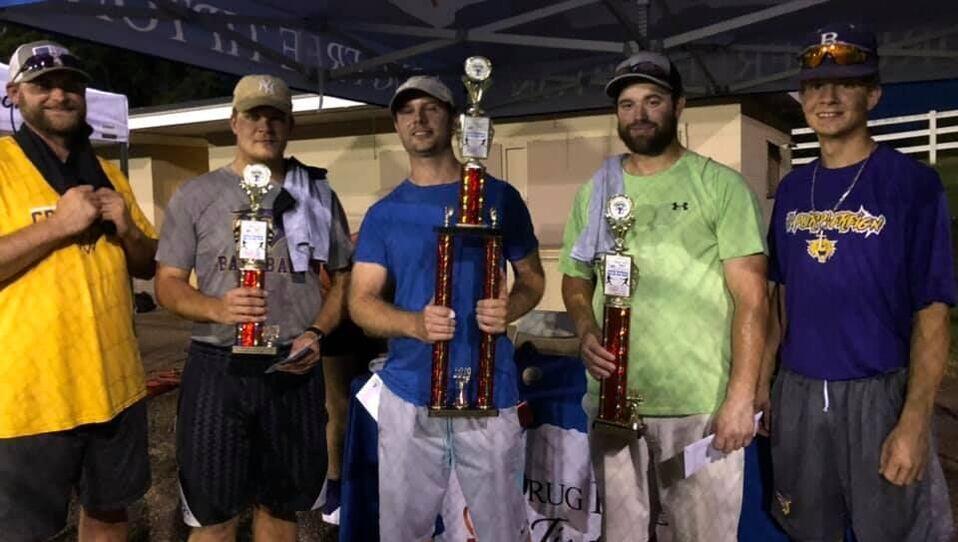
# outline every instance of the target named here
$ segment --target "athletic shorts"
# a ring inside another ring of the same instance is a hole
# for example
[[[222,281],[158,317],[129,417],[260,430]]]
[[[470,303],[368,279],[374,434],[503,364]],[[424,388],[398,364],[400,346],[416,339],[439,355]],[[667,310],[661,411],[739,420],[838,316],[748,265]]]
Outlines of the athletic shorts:
[[[473,418],[429,418],[427,408],[403,400],[383,385],[379,407],[379,528],[381,542],[430,541],[454,469],[478,540],[494,542],[523,542],[529,537],[526,505],[522,493],[522,476],[525,459],[523,434],[518,419],[516,407],[500,409],[497,417]]]
[[[950,540],[951,514],[945,482],[933,437],[922,481],[903,487],[892,485],[879,472],[881,449],[885,439],[897,423],[903,406],[908,373],[904,370],[859,380],[827,381],[812,379],[782,368],[773,387],[771,453],[774,471],[773,515],[793,539],[805,541],[837,541],[849,525],[858,540],[870,542],[933,542]]]
[[[245,368],[257,364],[257,371],[244,370],[245,359],[231,358],[230,350],[192,341],[182,378],[177,421],[177,457],[185,523],[194,527],[218,524],[230,520],[249,504],[264,505],[274,516],[293,521],[295,512],[317,509],[323,506],[327,463],[326,420],[323,373],[318,367],[305,376],[280,373],[263,374],[262,365],[254,358]]]
[[[150,469],[147,442],[147,420],[145,400],[140,400],[107,422],[83,425],[69,430],[0,440],[0,539],[11,542],[42,540],[49,538],[65,527],[71,497],[75,489],[80,504],[86,509],[98,511],[114,511],[123,510],[144,495],[150,486]]]

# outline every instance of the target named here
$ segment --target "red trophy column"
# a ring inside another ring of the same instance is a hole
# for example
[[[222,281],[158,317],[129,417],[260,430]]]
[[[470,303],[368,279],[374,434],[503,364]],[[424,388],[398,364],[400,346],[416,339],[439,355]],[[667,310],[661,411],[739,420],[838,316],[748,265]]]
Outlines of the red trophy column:
[[[480,342],[477,384],[477,408],[484,410],[492,408],[493,402],[493,390],[496,341],[496,335],[482,332]],[[498,298],[502,285],[500,264],[502,257],[502,239],[498,236],[491,236],[486,239],[485,268],[485,278],[483,295],[485,299]],[[497,220],[494,212],[491,220],[493,228],[497,227]]]
[[[451,307],[451,302],[453,247],[453,238],[452,234],[444,232],[438,235],[437,254],[437,265],[434,304],[446,307]],[[447,394],[449,351],[449,341],[437,341],[433,344],[430,404],[430,409],[439,410],[445,408],[447,401]],[[451,208],[446,212],[446,224],[448,228],[451,216]]]
[[[612,374],[601,381],[600,386],[600,397],[599,418],[624,424],[628,422],[627,400],[627,375],[630,308],[624,308],[606,305],[604,309],[603,346],[615,356],[616,368]]]
[[[262,342],[262,323],[256,322],[247,322],[239,324],[239,330],[238,345],[244,347],[260,346]],[[240,283],[241,287],[248,288],[257,288],[262,289],[264,285],[264,277],[265,271],[262,269],[241,269]]]

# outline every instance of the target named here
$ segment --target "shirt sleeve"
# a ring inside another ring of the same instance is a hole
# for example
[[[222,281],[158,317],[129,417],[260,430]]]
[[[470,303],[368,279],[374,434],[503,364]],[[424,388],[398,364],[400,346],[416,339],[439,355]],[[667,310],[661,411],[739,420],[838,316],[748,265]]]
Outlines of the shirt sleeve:
[[[566,223],[563,235],[563,244],[559,259],[559,270],[562,274],[572,277],[591,280],[594,276],[594,269],[592,265],[571,258],[571,251],[586,225],[589,201],[591,197],[592,182],[585,182],[577,192],[572,205],[569,218]]]
[[[504,257],[510,261],[517,261],[523,259],[538,248],[538,241],[535,235],[530,213],[519,193],[512,185],[504,184],[504,199],[505,227],[503,247]]]
[[[330,230],[330,242],[327,265],[330,270],[348,269],[351,265],[354,248],[350,235],[349,227],[345,212],[338,197],[335,192],[331,191],[332,196]]]
[[[387,268],[389,263],[386,239],[382,222],[380,206],[373,206],[367,213],[359,229],[355,252],[355,262],[375,263]]]
[[[946,196],[937,173],[929,170],[928,175],[932,178],[921,184],[929,187],[917,198],[911,215],[909,236],[906,240],[907,263],[911,286],[912,310],[918,311],[932,303],[939,302],[954,306],[956,298],[956,290],[949,216]]]
[[[766,252],[762,231],[762,218],[755,196],[738,173],[723,166],[717,166],[714,181],[716,188],[716,217],[715,226],[720,260],[725,260]]]
[[[157,262],[184,270],[190,270],[194,269],[197,244],[195,221],[189,205],[190,198],[187,193],[190,189],[192,183],[188,182],[179,188],[170,200],[165,213],[156,258]]]

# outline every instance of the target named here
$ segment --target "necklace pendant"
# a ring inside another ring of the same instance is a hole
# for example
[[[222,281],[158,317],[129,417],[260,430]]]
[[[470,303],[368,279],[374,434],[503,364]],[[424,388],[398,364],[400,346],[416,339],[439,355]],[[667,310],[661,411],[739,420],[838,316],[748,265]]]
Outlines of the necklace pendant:
[[[820,230],[816,239],[807,241],[807,253],[820,264],[824,264],[835,254],[837,245],[837,240],[832,240],[825,237],[824,231]]]

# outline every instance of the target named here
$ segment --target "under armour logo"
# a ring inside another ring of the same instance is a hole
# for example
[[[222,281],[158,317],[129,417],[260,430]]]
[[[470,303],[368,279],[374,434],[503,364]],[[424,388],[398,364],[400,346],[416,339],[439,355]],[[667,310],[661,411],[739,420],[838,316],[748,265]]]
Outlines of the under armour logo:
[[[836,43],[838,36],[838,32],[826,32],[821,34],[821,45],[827,45]]]
[[[263,79],[259,81],[259,89],[262,93],[271,95],[275,95],[275,86],[273,80]]]
[[[689,206],[688,202],[673,202],[672,205],[672,210],[689,210]]]

